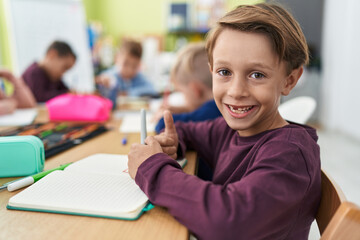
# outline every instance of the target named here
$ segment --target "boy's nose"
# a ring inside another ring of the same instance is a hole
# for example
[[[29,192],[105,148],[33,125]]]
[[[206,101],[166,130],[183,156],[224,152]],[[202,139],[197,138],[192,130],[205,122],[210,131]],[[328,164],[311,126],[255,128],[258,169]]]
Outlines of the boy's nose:
[[[248,86],[246,80],[247,79],[242,79],[239,77],[235,78],[233,78],[230,85],[229,84],[229,88],[227,92],[229,96],[235,99],[238,99],[244,97],[248,97],[249,95]]]

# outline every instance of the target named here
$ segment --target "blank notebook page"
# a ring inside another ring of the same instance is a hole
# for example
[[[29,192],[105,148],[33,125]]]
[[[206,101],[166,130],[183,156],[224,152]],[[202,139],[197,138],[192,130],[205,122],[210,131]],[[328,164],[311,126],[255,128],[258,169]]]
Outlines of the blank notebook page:
[[[116,170],[110,174],[82,172],[76,172],[75,169],[67,171],[55,171],[48,175],[18,194],[12,197],[9,201],[9,206],[18,207],[58,211],[110,216],[119,217],[133,217],[130,213],[134,211],[139,212],[147,203],[148,199],[128,173],[122,173],[116,174]],[[73,169],[76,163],[74,163]]]
[[[127,164],[128,160],[128,155],[110,154],[94,154],[72,164],[66,167],[65,171],[70,172],[77,172],[96,173],[110,175],[129,175],[126,170],[128,168]]]

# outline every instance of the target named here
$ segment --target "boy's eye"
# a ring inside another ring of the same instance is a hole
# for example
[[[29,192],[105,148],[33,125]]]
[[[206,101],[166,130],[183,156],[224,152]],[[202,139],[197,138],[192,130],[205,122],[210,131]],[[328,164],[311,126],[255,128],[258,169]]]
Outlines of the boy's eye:
[[[230,76],[231,75],[230,71],[226,70],[222,69],[224,70],[220,70],[218,71],[219,75],[224,76]]]
[[[263,74],[259,72],[255,72],[251,74],[250,77],[256,79],[260,79],[265,77],[264,74]]]

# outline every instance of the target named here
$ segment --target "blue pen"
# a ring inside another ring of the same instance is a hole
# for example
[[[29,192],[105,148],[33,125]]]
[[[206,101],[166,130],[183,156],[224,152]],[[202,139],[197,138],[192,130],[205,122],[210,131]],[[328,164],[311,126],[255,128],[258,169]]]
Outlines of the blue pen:
[[[125,134],[122,140],[122,145],[126,145],[127,143],[127,134]]]

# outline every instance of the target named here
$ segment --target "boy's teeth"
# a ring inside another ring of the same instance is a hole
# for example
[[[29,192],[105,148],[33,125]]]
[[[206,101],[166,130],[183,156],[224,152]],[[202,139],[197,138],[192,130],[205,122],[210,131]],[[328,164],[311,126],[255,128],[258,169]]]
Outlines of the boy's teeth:
[[[229,105],[230,110],[235,113],[245,113],[249,111],[251,109],[252,109],[253,106],[242,108],[234,108],[233,106]]]

